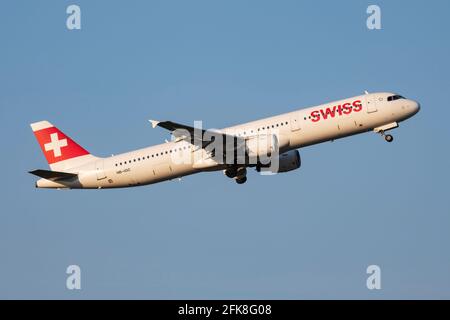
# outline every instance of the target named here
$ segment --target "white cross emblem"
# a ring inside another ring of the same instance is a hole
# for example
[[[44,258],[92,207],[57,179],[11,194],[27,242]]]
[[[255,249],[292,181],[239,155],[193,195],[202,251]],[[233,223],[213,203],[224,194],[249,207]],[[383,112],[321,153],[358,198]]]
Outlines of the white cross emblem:
[[[45,151],[53,151],[54,155],[54,157],[59,157],[62,155],[61,150],[62,147],[66,147],[68,145],[67,140],[67,139],[58,140],[58,133],[52,133],[50,136],[51,140],[52,141],[44,145]]]

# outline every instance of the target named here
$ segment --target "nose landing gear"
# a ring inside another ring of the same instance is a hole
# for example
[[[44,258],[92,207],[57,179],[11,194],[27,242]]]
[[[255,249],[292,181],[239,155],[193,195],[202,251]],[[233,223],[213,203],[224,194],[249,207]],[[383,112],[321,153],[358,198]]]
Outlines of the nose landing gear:
[[[393,142],[394,138],[393,136],[389,134],[385,135],[384,131],[380,131],[380,134],[384,137],[385,141],[390,143]]]
[[[385,131],[393,129],[398,127],[399,126],[397,122],[393,122],[379,127],[374,128],[373,131],[382,135],[386,141],[390,143],[394,140],[393,136],[389,134],[387,135],[385,135]]]
[[[393,141],[394,140],[393,136],[389,134],[390,135],[385,135],[384,137],[385,141],[389,142],[389,143]]]

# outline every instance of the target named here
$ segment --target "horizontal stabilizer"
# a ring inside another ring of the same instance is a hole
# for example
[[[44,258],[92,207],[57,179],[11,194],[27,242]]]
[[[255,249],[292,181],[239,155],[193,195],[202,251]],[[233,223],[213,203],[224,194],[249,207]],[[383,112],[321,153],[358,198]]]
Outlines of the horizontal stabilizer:
[[[30,171],[29,173],[45,179],[53,181],[64,180],[74,178],[75,178],[79,175],[73,173],[61,172],[47,170],[43,170],[39,169],[39,170]]]

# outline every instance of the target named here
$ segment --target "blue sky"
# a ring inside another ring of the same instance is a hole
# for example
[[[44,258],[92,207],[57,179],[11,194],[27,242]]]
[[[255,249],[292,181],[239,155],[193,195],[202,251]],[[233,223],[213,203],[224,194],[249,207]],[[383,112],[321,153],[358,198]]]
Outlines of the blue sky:
[[[449,120],[448,91],[450,84],[449,2],[367,1],[74,1],[3,1],[0,13],[0,100],[3,182],[0,186],[1,202],[0,244],[0,298],[83,298],[216,299],[239,298],[262,299],[357,298],[361,299],[400,298],[450,298]],[[422,103],[421,112],[394,131],[395,143],[387,144],[380,136],[369,133],[300,150],[303,162],[301,170],[269,177],[251,173],[247,184],[239,186],[219,172],[189,176],[180,181],[122,190],[84,191],[36,190],[29,169],[48,168],[28,124],[35,121],[48,119],[95,155],[105,156],[163,142],[169,134],[151,127],[146,119],[172,120],[189,124],[202,119],[206,127],[222,127],[360,94],[364,91],[395,91]],[[82,291],[67,291],[65,268],[74,263],[82,269]],[[82,30],[70,31],[66,28],[66,6],[76,3],[82,8]],[[366,28],[366,7],[377,3],[382,9],[382,30],[370,31]],[[366,266],[378,264],[382,271],[382,290],[369,291],[366,287]]]

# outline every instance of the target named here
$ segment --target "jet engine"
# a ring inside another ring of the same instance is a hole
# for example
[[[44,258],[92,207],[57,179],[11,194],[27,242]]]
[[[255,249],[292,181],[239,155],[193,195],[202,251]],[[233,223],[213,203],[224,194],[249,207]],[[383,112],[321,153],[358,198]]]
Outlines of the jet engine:
[[[300,168],[301,164],[301,158],[298,150],[292,150],[281,154],[278,158],[278,163],[271,162],[270,164],[266,165],[257,165],[256,169],[258,172],[261,171],[261,168],[265,168],[273,173],[282,173],[292,171]]]
[[[301,164],[301,158],[298,150],[292,150],[287,152],[280,155],[279,158],[279,168],[277,172],[281,173],[284,172],[288,172],[300,168]]]

